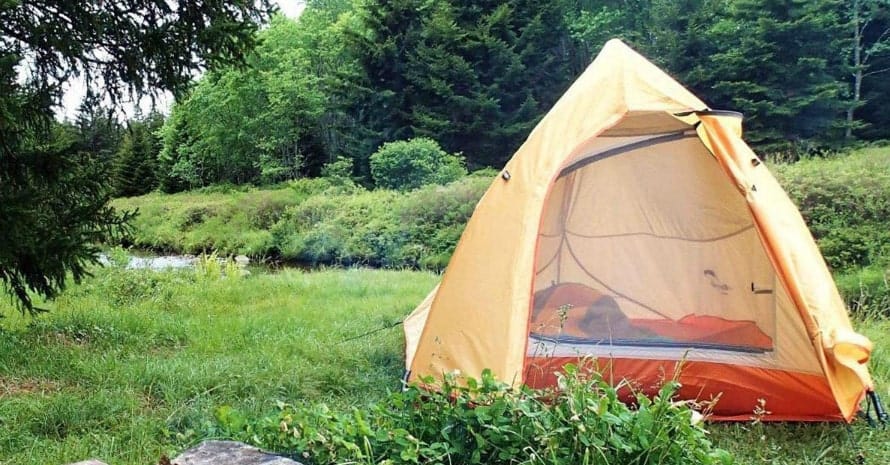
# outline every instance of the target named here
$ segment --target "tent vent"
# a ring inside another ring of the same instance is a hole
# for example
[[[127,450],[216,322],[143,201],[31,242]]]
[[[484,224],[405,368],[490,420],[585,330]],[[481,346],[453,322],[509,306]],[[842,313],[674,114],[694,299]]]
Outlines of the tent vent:
[[[501,176],[505,181],[509,181],[511,179],[511,175],[509,171],[505,169],[505,170],[502,171]]]

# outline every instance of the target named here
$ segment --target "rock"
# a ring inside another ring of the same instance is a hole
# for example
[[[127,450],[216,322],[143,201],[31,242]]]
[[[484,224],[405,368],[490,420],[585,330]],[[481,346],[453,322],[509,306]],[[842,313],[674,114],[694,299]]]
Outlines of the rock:
[[[186,451],[171,461],[172,465],[302,465],[285,457],[265,453],[258,449],[239,442],[231,441],[219,441],[213,440],[204,442]]]
[[[250,258],[244,255],[238,255],[234,257],[234,260],[237,265],[242,267],[246,267],[250,262]]]
[[[82,461],[70,464],[68,465],[108,465],[103,462],[93,459],[89,459],[91,460]]]

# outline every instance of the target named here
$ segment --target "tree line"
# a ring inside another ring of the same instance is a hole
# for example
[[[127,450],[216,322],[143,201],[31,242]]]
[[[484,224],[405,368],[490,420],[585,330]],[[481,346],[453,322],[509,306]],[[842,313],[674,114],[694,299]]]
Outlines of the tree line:
[[[590,62],[608,38],[619,37],[665,69],[713,108],[738,110],[746,114],[746,137],[759,151],[796,157],[803,153],[890,137],[890,114],[882,110],[890,97],[890,0],[549,0],[452,1],[410,0],[312,0],[298,20],[277,16],[255,34],[256,46],[241,64],[212,68],[177,100],[167,118],[155,113],[128,121],[125,129],[105,122],[108,142],[117,142],[112,159],[114,193],[119,196],[138,195],[158,188],[169,193],[220,183],[265,184],[320,175],[325,165],[341,159],[351,160],[355,179],[371,184],[370,156],[386,142],[416,138],[435,139],[447,152],[459,155],[469,169],[502,166],[544,114]]]
[[[890,138],[890,114],[882,110],[890,99],[890,0],[554,0],[546,1],[520,0],[313,0],[298,20],[277,16],[256,35],[258,46],[242,66],[221,67],[206,73],[175,106],[157,134],[160,150],[151,156],[157,175],[142,190],[158,188],[171,192],[219,183],[269,183],[319,174],[325,164],[344,158],[352,160],[356,179],[370,181],[369,157],[385,142],[421,137],[435,139],[447,152],[459,154],[469,169],[503,165],[538,121],[584,69],[607,40],[617,36],[665,69],[713,108],[739,110],[746,115],[746,138],[760,151],[793,156],[855,142]],[[141,162],[131,157],[135,173]]]

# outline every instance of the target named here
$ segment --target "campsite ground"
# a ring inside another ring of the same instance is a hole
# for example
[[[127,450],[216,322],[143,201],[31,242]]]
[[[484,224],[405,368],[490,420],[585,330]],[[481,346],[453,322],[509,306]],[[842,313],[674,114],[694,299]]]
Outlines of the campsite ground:
[[[434,284],[437,277],[431,273],[399,271],[335,270],[306,273],[295,270],[253,275],[241,279],[200,277],[192,270],[165,272],[103,270],[53,303],[51,312],[32,321],[9,313],[0,331],[0,463],[7,465],[56,465],[96,456],[113,465],[147,465],[156,463],[161,455],[216,435],[214,410],[226,404],[256,418],[272,411],[276,400],[310,399],[341,407],[364,404],[398,387],[403,364],[400,327],[350,341],[346,339],[399,321]]]
[[[185,271],[160,273],[114,269],[97,271],[96,276],[71,289],[53,305],[52,312],[33,321],[8,314],[0,339],[0,464],[62,464],[95,455],[112,464],[154,464],[161,455],[220,434],[213,413],[226,404],[254,419],[274,411],[276,400],[309,400],[329,403],[336,408],[366,404],[397,388],[402,364],[401,327],[396,327],[355,339],[348,339],[392,324],[408,313],[438,279],[434,274],[424,272],[367,270],[282,271],[239,278],[224,278]],[[709,426],[714,440],[737,456],[738,463],[850,463],[856,452],[845,427],[835,424],[738,424]],[[884,399],[890,399],[889,323],[865,319],[856,323],[878,345],[871,366]],[[889,432],[870,429],[858,421],[851,430],[871,463],[890,463]]]
[[[352,338],[399,322],[439,279],[433,272],[350,269],[259,271],[241,278],[225,278],[211,269],[158,272],[105,268],[45,306],[52,311],[33,319],[8,312],[0,322],[0,465],[61,464],[95,456],[111,464],[153,464],[162,456],[223,433],[213,415],[220,406],[230,406],[252,421],[271,413],[277,400],[324,402],[337,409],[366,404],[397,388],[403,362],[401,329],[396,327]],[[363,190],[315,179],[268,191],[219,189],[169,196],[157,194],[116,202],[121,207],[141,207],[135,242],[176,251],[210,247],[224,254],[249,252],[261,256],[277,251],[285,258],[322,262],[333,259],[360,262],[382,257],[399,267],[412,262],[435,269],[447,262],[447,253],[487,181],[477,175],[444,188],[423,189],[407,194]],[[876,343],[870,366],[884,400],[890,404],[890,290],[887,280],[887,253],[890,242],[890,149],[878,147],[843,156],[774,167],[813,228],[822,235],[821,245],[851,306],[856,307],[855,325]],[[873,464],[890,463],[890,431],[870,429],[860,420],[849,431],[839,424],[709,424],[712,439],[742,464],[853,463],[859,447]]]

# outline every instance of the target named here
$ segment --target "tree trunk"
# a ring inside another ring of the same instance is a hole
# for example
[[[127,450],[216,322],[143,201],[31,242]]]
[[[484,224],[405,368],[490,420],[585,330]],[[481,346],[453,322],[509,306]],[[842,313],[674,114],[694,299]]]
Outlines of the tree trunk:
[[[854,76],[853,91],[853,98],[851,103],[846,112],[846,125],[844,138],[848,140],[852,138],[852,129],[854,121],[854,113],[859,104],[861,96],[861,85],[863,77],[862,60],[861,51],[862,53],[862,31],[860,28],[860,18],[859,14],[860,6],[860,0],[853,1],[853,26],[854,30],[853,55]]]

